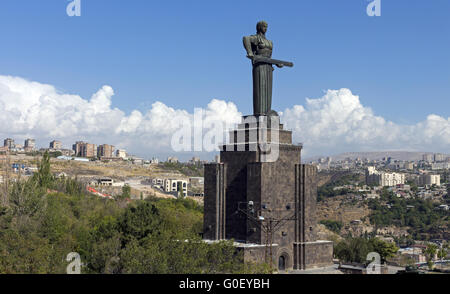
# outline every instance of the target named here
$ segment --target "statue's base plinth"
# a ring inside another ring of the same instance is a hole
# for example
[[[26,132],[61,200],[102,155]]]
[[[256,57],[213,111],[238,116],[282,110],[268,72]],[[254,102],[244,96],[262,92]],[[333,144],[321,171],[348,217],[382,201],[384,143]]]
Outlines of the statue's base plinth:
[[[244,251],[244,261],[263,262],[270,246],[265,244],[273,243],[271,247],[273,262],[281,269],[304,269],[332,265],[333,242],[317,241],[316,224],[317,167],[301,164],[301,155],[302,145],[292,145],[292,132],[284,129],[277,116],[244,116],[237,129],[230,132],[230,142],[222,147],[220,154],[221,163],[206,164],[204,169],[205,185],[204,212],[204,238],[210,240],[233,239],[242,244],[237,248]]]

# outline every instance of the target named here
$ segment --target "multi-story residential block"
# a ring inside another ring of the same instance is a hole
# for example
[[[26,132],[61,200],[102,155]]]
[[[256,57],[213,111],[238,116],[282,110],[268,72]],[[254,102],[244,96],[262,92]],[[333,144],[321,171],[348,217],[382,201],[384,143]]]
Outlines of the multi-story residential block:
[[[97,151],[97,156],[100,158],[104,157],[109,158],[111,158],[113,155],[114,150],[114,146],[106,144],[105,144],[98,146]]]
[[[423,154],[422,159],[423,157],[423,161],[431,163],[431,161],[432,163],[434,158],[433,154]]]
[[[440,186],[440,175],[430,174],[423,174],[418,177],[418,185],[421,186],[429,186],[433,185]]]
[[[50,149],[59,150],[63,149],[62,148],[62,143],[61,141],[53,140],[55,141],[51,141],[49,145]]]
[[[404,168],[408,170],[413,170],[414,168],[414,163],[412,162],[407,162],[404,164]]]
[[[83,144],[81,144],[80,153],[81,157],[93,158],[97,156],[97,147],[95,144],[85,143]]]
[[[127,157],[126,150],[122,149],[117,149],[116,152],[116,157],[121,157],[119,158],[125,159]]]
[[[366,184],[370,185],[371,184],[375,184],[381,186],[388,186],[390,187],[405,183],[405,174],[399,173],[392,173],[380,171],[377,171],[375,167],[371,166],[369,166],[366,170]]]
[[[36,146],[35,139],[31,139],[29,138],[25,140],[24,144],[24,148],[26,152],[29,152],[35,150]]]
[[[444,154],[437,153],[435,154],[434,155],[434,162],[440,162],[445,161],[446,158]]]
[[[76,143],[72,145],[72,149],[73,149],[75,153],[73,154],[76,156],[81,156],[81,146],[86,143],[82,141],[77,141]]]
[[[15,144],[14,139],[8,138],[7,137],[4,141],[4,147],[6,147],[10,150],[15,148]]]
[[[450,169],[450,162],[434,162],[436,163],[432,163],[431,168],[433,170],[439,170]]]

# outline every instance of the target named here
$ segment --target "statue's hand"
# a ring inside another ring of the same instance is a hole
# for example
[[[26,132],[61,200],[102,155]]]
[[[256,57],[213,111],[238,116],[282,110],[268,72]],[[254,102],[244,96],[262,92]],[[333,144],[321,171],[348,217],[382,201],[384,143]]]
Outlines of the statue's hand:
[[[253,60],[254,56],[253,54],[247,54],[247,56],[246,57],[252,60]]]
[[[280,64],[276,64],[277,67],[280,68],[284,67],[284,65]]]

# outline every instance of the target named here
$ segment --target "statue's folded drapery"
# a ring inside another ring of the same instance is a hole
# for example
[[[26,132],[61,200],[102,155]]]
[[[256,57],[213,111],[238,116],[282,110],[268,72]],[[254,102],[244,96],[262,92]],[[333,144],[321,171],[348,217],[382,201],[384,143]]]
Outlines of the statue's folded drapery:
[[[256,115],[262,115],[267,114],[271,110],[272,96],[273,67],[271,64],[263,63],[257,63],[253,65],[253,113]]]

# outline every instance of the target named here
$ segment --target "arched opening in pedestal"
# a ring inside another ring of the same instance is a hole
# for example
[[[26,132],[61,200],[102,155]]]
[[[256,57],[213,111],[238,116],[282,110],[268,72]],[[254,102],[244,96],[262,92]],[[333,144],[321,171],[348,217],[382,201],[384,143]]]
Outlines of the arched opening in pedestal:
[[[284,271],[286,268],[286,257],[284,255],[280,255],[279,257],[278,264],[278,268],[280,271]]]

